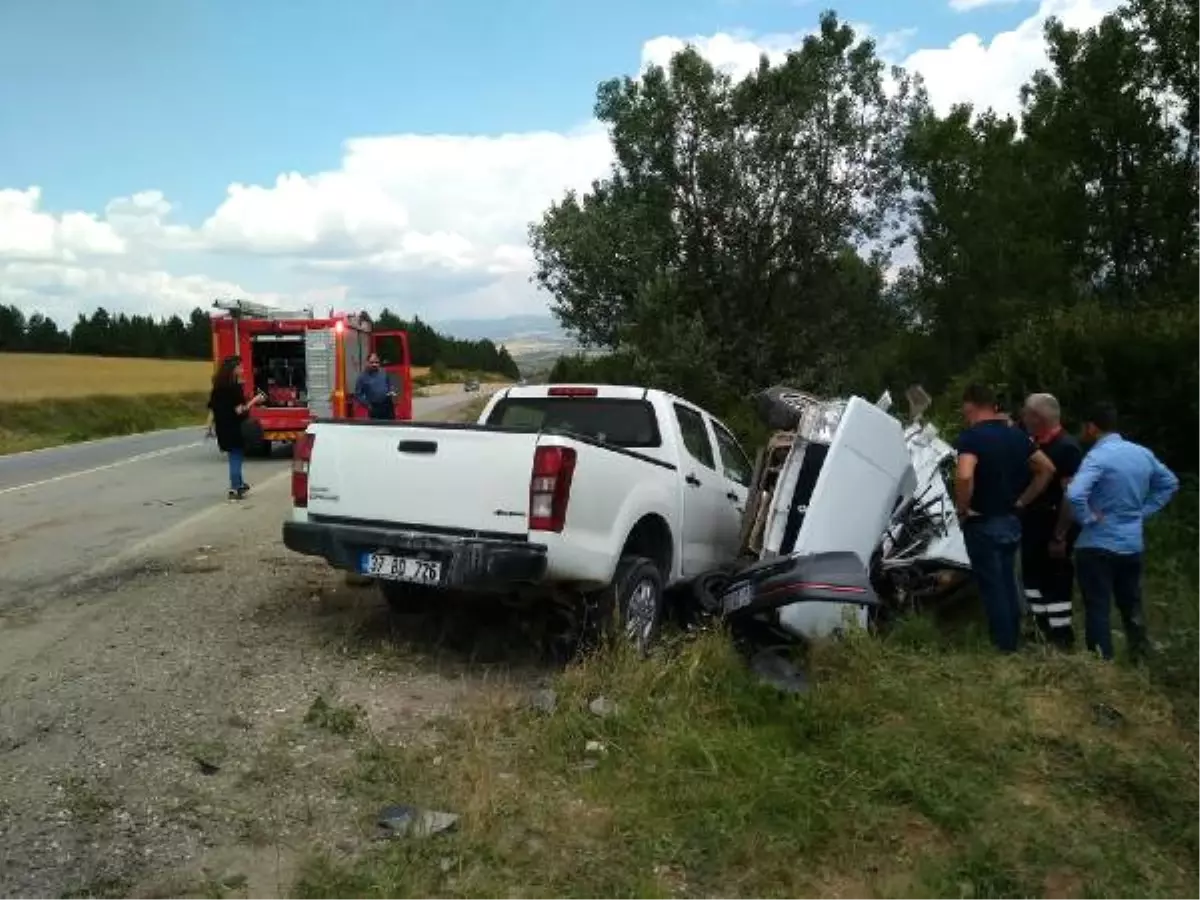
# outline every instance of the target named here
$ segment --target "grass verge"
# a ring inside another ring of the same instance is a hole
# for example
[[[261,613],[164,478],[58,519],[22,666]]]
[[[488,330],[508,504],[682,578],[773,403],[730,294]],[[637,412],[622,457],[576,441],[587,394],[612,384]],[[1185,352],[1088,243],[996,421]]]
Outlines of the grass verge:
[[[208,392],[195,393],[95,396],[0,403],[0,454],[10,453],[106,437],[203,423]]]
[[[409,802],[462,815],[456,834],[393,842],[354,858],[323,852],[310,857],[296,890],[301,896],[1045,896],[1193,896],[1197,881],[1196,617],[1195,492],[1188,491],[1152,530],[1147,614],[1164,648],[1149,671],[1031,648],[1011,658],[988,651],[977,622],[949,633],[928,617],[910,620],[884,638],[863,635],[812,650],[807,666],[814,688],[802,697],[785,697],[759,685],[717,632],[666,645],[648,662],[613,651],[584,660],[557,677],[558,706],[545,715],[502,688],[478,696],[466,711],[443,724],[437,746],[367,745],[346,783],[368,809],[383,802]],[[599,695],[616,702],[616,714],[599,718],[587,707]]]
[[[480,396],[450,410],[445,417],[445,421],[464,423],[476,421],[491,398],[490,396]]]

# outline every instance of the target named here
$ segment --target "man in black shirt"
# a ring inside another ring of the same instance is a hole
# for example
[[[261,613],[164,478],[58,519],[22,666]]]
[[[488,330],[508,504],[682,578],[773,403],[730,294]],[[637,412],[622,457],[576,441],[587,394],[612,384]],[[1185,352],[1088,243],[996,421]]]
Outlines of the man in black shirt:
[[[1034,444],[1030,437],[1009,423],[1008,417],[998,411],[994,393],[982,385],[972,385],[963,393],[962,414],[968,425],[955,443],[958,455],[955,485],[955,503],[962,526],[965,544],[987,617],[992,643],[1004,653],[1017,650],[1021,616],[1020,593],[1016,573],[1016,554],[1021,541],[1020,511],[1045,489],[1054,473],[1054,465]]]
[[[1054,396],[1042,392],[1028,396],[1022,412],[1023,423],[1038,447],[1053,463],[1055,472],[1046,489],[1031,500],[1022,517],[1021,566],[1026,602],[1036,624],[1047,641],[1063,649],[1070,649],[1074,643],[1072,619],[1072,594],[1074,574],[1071,552],[1078,530],[1064,502],[1065,487],[1078,470],[1083,458],[1080,442],[1062,429],[1060,405]],[[1055,540],[1055,533],[1060,524],[1068,539],[1061,542]]]

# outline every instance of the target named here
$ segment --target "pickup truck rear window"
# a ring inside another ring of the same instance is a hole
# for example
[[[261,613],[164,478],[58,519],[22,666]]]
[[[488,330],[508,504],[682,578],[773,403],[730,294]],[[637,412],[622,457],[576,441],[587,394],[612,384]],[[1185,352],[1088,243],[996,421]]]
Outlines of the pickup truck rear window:
[[[498,402],[489,417],[487,424],[508,427],[567,431],[623,448],[653,448],[661,446],[661,438],[654,409],[650,403],[642,400],[583,397],[524,397],[504,399]]]

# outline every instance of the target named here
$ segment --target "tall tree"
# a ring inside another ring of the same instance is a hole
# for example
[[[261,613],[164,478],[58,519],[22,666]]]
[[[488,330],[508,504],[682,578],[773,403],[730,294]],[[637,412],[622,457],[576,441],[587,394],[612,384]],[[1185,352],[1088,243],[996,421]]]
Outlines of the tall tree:
[[[677,54],[666,69],[652,66],[641,78],[607,81],[598,91],[596,116],[610,128],[616,160],[612,173],[583,195],[568,194],[530,229],[538,283],[552,295],[555,315],[588,346],[628,350],[650,376],[703,397],[741,393],[771,378],[794,376],[815,387],[829,386],[854,368],[848,348],[865,347],[890,324],[890,312],[881,298],[883,255],[861,256],[856,250],[884,240],[902,212],[901,151],[905,127],[924,107],[924,96],[903,73],[894,72],[891,86],[872,44],[827,12],[818,31],[776,66],[763,59],[755,72],[738,83],[716,70],[691,48]]]

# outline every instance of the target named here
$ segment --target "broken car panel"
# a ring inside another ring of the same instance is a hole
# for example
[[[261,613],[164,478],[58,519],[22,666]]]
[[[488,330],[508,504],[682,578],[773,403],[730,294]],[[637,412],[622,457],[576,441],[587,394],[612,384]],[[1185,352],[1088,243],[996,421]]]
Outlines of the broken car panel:
[[[755,398],[760,416],[772,427],[784,429],[773,434],[760,456],[751,487],[739,560],[716,602],[702,600],[702,606],[719,608],[725,615],[756,615],[793,637],[812,639],[833,635],[848,625],[866,626],[871,610],[905,608],[945,587],[955,574],[970,571],[945,474],[954,459],[953,451],[920,416],[928,404],[923,392],[909,392],[913,419],[907,427],[890,414],[891,398],[887,394],[875,405],[859,397],[829,400],[784,387],[774,387]]]

